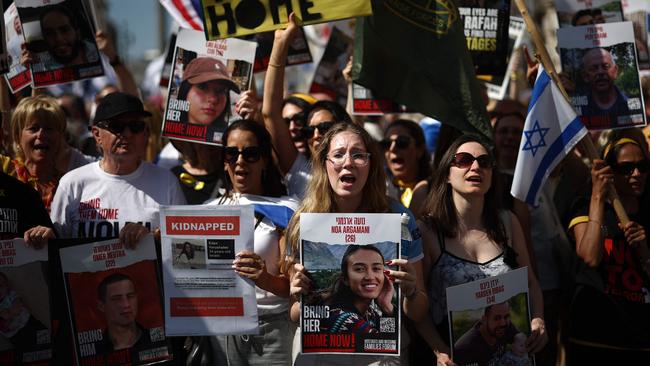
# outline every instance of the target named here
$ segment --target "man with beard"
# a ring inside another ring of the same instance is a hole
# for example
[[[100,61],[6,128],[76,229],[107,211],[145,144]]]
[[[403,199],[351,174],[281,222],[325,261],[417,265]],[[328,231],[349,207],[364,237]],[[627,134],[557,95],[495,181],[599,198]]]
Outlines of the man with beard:
[[[62,5],[47,7],[40,15],[40,25],[42,35],[47,45],[47,52],[39,53],[37,63],[41,62],[47,70],[51,70],[69,66],[77,65],[96,62],[100,60],[97,48],[93,43],[82,39],[81,30],[78,23],[70,9]]]
[[[625,116],[631,114],[628,105],[628,98],[618,88],[614,83],[617,77],[618,72],[618,68],[609,51],[603,48],[593,48],[586,52],[583,57],[583,69],[582,74],[584,82],[588,85],[587,98],[587,105],[581,107],[581,115],[589,117],[589,125],[605,127],[606,126],[616,127],[618,124],[618,116]]]
[[[508,302],[505,302],[491,305],[486,307],[480,321],[475,324],[464,334],[458,340],[454,345],[453,361],[460,366],[467,365],[488,366],[495,365],[499,359],[503,356],[506,351],[506,345],[512,342],[513,336],[519,332],[515,326],[511,323],[510,316],[510,306]]]

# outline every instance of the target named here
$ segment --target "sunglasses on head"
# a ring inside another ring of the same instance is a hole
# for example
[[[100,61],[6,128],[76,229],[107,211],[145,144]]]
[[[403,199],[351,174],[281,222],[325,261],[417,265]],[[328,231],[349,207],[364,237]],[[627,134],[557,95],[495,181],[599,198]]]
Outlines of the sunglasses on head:
[[[471,167],[474,161],[478,162],[479,167],[486,169],[494,167],[494,161],[489,155],[485,154],[475,157],[471,154],[466,152],[462,152],[454,154],[452,162],[452,166],[455,166],[459,168],[464,169]]]
[[[399,135],[394,139],[386,138],[384,139],[379,142],[380,146],[384,151],[389,150],[393,142],[395,143],[395,148],[399,150],[400,149],[404,149],[408,147],[411,143],[411,137],[406,135]]]
[[[261,156],[261,152],[259,147],[255,146],[246,147],[242,150],[240,150],[236,147],[231,146],[224,148],[224,159],[227,163],[231,164],[235,164],[237,161],[240,154],[243,158],[247,163],[254,163],[260,160]]]
[[[646,160],[637,162],[624,162],[618,163],[612,166],[612,169],[615,173],[623,175],[632,175],[637,168],[641,174],[647,173],[650,169],[650,163]]]
[[[325,121],[313,126],[305,126],[301,128],[301,132],[303,136],[303,137],[308,139],[313,137],[315,130],[318,129],[319,133],[322,135],[326,133],[335,123],[336,122],[330,121]]]
[[[109,131],[114,134],[122,134],[127,127],[133,134],[137,134],[143,132],[146,127],[146,123],[143,121],[102,121],[95,124],[98,127]]]

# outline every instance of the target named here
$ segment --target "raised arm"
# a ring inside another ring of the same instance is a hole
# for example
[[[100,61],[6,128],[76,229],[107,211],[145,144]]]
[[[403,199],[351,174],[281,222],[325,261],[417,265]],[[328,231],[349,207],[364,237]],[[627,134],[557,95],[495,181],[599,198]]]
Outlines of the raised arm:
[[[112,39],[107,34],[100,30],[96,34],[96,41],[99,49],[108,59],[110,64],[115,72],[119,86],[120,91],[121,91],[140,98],[140,93],[132,74],[128,68],[122,62],[114,46]]]
[[[289,46],[291,42],[299,32],[299,28],[295,21],[295,15],[292,13],[289,18],[289,24],[287,28],[283,30],[276,30],[273,46],[265,78],[264,87],[264,93],[262,107],[262,114],[265,125],[271,136],[273,145],[276,150],[279,162],[279,166],[283,174],[287,173],[297,158],[298,152],[295,147],[291,138],[289,128],[284,122],[282,116],[282,107],[284,83],[284,76]]]

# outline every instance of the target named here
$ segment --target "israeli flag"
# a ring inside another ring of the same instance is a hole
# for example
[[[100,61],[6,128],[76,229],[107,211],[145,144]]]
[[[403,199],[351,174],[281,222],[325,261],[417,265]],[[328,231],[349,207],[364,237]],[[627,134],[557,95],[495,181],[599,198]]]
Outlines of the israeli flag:
[[[559,89],[540,65],[531,100],[529,107],[518,155],[511,192],[513,196],[534,206],[537,204],[539,193],[550,173],[587,133],[587,129],[583,125],[570,104],[566,100]]]

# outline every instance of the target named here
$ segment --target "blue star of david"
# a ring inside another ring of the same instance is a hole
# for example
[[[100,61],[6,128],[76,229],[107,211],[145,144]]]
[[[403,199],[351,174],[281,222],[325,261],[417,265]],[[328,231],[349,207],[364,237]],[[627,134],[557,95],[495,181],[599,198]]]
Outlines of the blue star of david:
[[[534,157],[538,149],[546,146],[544,138],[550,129],[551,128],[540,128],[539,121],[535,121],[534,125],[532,129],[528,131],[524,131],[524,133],[526,140],[524,145],[521,151],[530,151]],[[539,139],[536,145],[533,143],[532,139],[535,134],[539,135]]]

